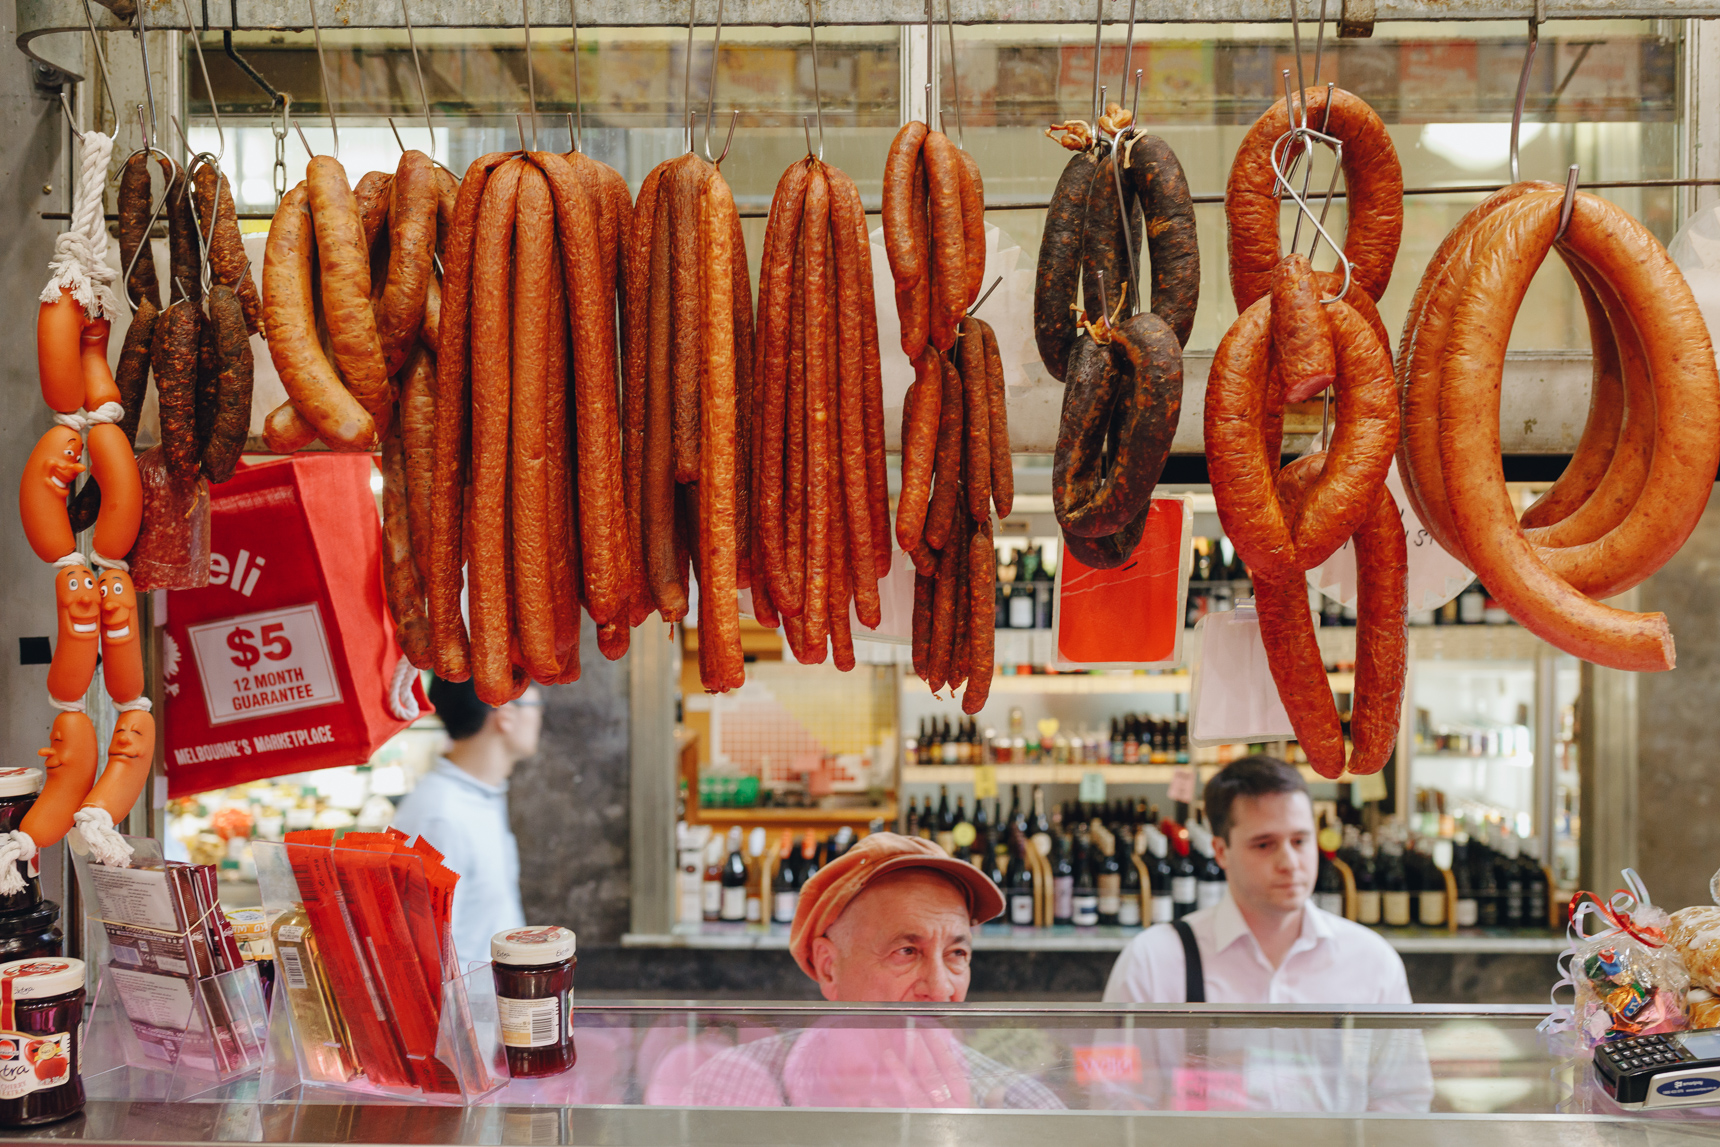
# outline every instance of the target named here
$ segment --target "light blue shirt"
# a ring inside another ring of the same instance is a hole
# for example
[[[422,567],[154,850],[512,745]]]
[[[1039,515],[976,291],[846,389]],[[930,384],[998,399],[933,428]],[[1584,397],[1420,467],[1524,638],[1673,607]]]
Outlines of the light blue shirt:
[[[444,855],[444,863],[461,877],[455,888],[452,912],[453,939],[462,972],[472,962],[489,960],[491,936],[502,930],[525,925],[519,890],[519,858],[517,842],[509,821],[506,783],[495,787],[480,782],[443,757],[402,801],[392,822],[401,832],[421,836]]]

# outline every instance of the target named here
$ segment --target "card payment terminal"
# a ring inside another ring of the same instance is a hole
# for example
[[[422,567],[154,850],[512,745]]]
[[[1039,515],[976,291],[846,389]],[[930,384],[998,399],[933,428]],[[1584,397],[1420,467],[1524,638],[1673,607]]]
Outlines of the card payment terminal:
[[[1594,1071],[1600,1085],[1621,1107],[1633,1110],[1680,1106],[1720,1106],[1720,1028],[1640,1036],[1599,1045],[1594,1052]]]

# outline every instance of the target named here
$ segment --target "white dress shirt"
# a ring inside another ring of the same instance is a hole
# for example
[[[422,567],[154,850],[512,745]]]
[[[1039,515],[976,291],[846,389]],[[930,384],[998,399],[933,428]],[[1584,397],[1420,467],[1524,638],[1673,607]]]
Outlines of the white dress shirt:
[[[1091,1099],[1094,1107],[1131,1102],[1148,1107],[1173,1110],[1247,1110],[1343,1113],[1428,1111],[1433,1097],[1432,1078],[1420,1028],[1309,1027],[1262,1012],[1256,1025],[1207,1028],[1194,1021],[1179,1028],[1161,1027],[1112,1038],[1139,1047],[1145,1070],[1138,1084],[1117,1089],[1128,1094]],[[1220,1004],[1393,1005],[1412,1004],[1402,959],[1384,940],[1369,929],[1306,904],[1300,934],[1276,970],[1270,965],[1228,891],[1220,903],[1186,916],[1201,956],[1207,1002]],[[1108,1002],[1181,1003],[1186,997],[1186,964],[1180,937],[1170,925],[1156,925],[1135,938],[1115,963],[1103,998]]]
[[[1276,969],[1271,966],[1227,889],[1220,903],[1185,917],[1195,937],[1203,968],[1207,1002],[1234,1004],[1411,1004],[1403,961],[1389,944],[1370,929],[1317,908],[1311,900],[1305,904],[1301,933]],[[1120,955],[1111,972],[1103,997],[1106,1002],[1184,1003],[1186,987],[1185,957],[1179,935],[1169,924],[1159,924],[1137,935]]]
[[[454,890],[451,929],[461,971],[475,961],[488,961],[490,940],[496,932],[525,925],[519,890],[519,858],[517,842],[508,818],[507,785],[487,786],[442,757],[414,790],[403,799],[394,818],[394,827],[410,835],[419,835],[444,855],[444,864],[461,876]]]

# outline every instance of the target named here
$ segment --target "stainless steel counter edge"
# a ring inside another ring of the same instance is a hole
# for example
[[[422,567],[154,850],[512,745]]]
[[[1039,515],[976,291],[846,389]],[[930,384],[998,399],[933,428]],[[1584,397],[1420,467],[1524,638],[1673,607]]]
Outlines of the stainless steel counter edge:
[[[1545,955],[1553,958],[1564,951],[1567,942],[1561,937],[1444,936],[1380,934],[1398,953],[1411,954]],[[788,950],[787,933],[738,931],[715,933],[627,933],[622,936],[623,948],[667,948],[724,950]],[[1138,932],[1085,935],[975,935],[975,951],[1075,952],[1120,952]]]
[[[776,1145],[939,1147],[974,1141],[997,1147],[1037,1147],[1049,1137],[1077,1137],[1084,1147],[1127,1147],[1184,1137],[1210,1142],[1215,1135],[1228,1147],[1295,1147],[1341,1143],[1354,1147],[1433,1147],[1461,1136],[1467,1147],[1655,1147],[1720,1143],[1720,1125],[1676,1117],[1651,1119],[1606,1115],[1326,1115],[1156,1112],[1146,1113],[1060,1112],[791,1110],[610,1107],[434,1107],[357,1105],[91,1101],[83,1116],[25,1133],[0,1134],[0,1143],[40,1140],[171,1145],[231,1142],[308,1145],[589,1145],[611,1147],[770,1147]]]

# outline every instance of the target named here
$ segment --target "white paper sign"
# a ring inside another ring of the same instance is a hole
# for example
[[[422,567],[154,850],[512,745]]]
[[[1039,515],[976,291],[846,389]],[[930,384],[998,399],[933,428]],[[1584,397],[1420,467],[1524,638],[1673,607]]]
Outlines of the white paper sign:
[[[1231,610],[1207,614],[1196,625],[1201,630],[1200,655],[1192,671],[1190,710],[1190,739],[1195,746],[1290,739],[1296,736],[1271,675],[1257,617],[1251,599]]]
[[[312,708],[341,701],[341,693],[318,606],[313,603],[227,618],[186,629],[213,725]]]
[[[1385,483],[1396,502],[1406,530],[1408,587],[1408,611],[1415,612],[1436,609],[1457,596],[1475,577],[1470,570],[1440,546],[1422,524],[1410,505],[1394,458]],[[1330,559],[1308,571],[1308,582],[1326,595],[1349,607],[1357,602],[1358,590],[1353,541],[1346,541]]]

